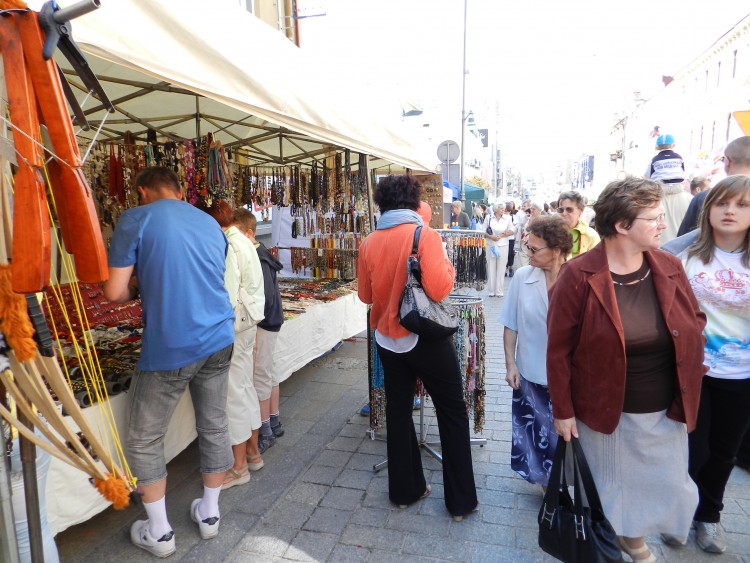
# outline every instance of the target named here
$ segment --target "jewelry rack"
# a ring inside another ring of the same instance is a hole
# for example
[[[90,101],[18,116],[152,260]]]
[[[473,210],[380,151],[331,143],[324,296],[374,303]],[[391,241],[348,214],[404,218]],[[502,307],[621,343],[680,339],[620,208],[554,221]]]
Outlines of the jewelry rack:
[[[455,273],[454,289],[465,288],[473,288],[479,291],[484,289],[487,277],[486,268],[486,244],[484,233],[477,231],[450,229],[436,229],[446,245],[446,251],[449,259],[454,267]]]

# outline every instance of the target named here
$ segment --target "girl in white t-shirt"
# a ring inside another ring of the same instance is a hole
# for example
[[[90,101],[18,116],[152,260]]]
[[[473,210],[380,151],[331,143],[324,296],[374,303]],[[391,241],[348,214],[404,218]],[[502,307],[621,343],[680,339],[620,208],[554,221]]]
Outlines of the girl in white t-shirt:
[[[727,548],[719,523],[725,487],[734,465],[733,461],[745,433],[750,426],[750,176],[734,175],[723,180],[708,193],[699,222],[700,233],[693,244],[679,253],[694,293],[708,319],[704,334],[706,338],[704,363],[710,368],[703,381],[697,427],[690,435],[690,475],[699,487],[700,501],[694,517],[697,543],[705,551],[719,554]]]

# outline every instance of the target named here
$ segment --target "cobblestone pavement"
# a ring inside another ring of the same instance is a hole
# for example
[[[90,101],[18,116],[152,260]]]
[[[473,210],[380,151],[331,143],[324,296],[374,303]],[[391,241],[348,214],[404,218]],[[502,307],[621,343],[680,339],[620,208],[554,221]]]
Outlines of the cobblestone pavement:
[[[442,475],[439,463],[425,451],[423,461],[428,482],[433,486],[430,497],[401,511],[387,499],[386,471],[373,472],[373,465],[385,459],[385,442],[367,436],[368,420],[356,414],[367,398],[366,369],[366,342],[361,338],[346,342],[337,352],[313,362],[282,385],[283,402],[281,411],[287,433],[265,454],[266,467],[254,475],[250,483],[221,493],[222,525],[219,538],[202,542],[187,513],[190,501],[200,495],[195,443],[171,464],[167,505],[179,548],[172,560],[252,562],[299,561],[433,562],[438,561],[507,562],[552,561],[537,546],[536,516],[542,497],[540,488],[528,484],[510,469],[510,389],[505,385],[501,327],[497,323],[502,298],[485,298],[487,367],[486,423],[482,437],[487,439],[487,446],[472,449],[480,509],[457,524],[449,517],[443,502]],[[132,508],[124,512],[108,511],[62,534],[57,539],[63,561],[148,561],[153,558],[130,545],[127,533],[131,521],[142,517],[142,510]],[[729,482],[722,521],[730,548],[722,556],[708,555],[697,549],[692,538],[685,548],[671,549],[656,538],[649,538],[649,546],[662,562],[739,561],[750,563],[750,473],[737,469]],[[427,416],[429,442],[437,439],[437,430],[433,416]],[[433,413],[428,401],[425,413]]]

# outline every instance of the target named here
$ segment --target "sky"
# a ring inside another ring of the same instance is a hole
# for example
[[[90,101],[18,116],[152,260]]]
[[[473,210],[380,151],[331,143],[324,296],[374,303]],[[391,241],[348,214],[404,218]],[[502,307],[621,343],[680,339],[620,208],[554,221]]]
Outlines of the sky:
[[[511,160],[526,168],[594,152],[598,144],[605,143],[617,112],[622,112],[637,91],[646,99],[662,87],[662,75],[675,75],[750,12],[750,5],[739,0],[628,1],[620,2],[585,0],[467,0],[466,83],[466,111],[473,110],[481,128],[497,126],[499,144]],[[300,21],[301,48],[315,50],[324,58],[326,68],[352,68],[353,83],[370,84],[383,91],[382,99],[409,99],[428,107],[437,145],[445,134],[457,140],[460,135],[464,2],[460,0],[319,0],[327,15]]]

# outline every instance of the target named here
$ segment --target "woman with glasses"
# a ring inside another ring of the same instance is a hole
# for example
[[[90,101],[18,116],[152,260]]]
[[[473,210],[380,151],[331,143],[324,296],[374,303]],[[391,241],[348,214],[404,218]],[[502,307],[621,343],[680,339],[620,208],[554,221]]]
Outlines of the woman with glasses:
[[[595,246],[600,242],[600,237],[598,233],[587,225],[581,220],[581,216],[585,208],[585,199],[581,193],[573,191],[568,191],[560,194],[558,205],[556,210],[559,215],[565,219],[568,224],[573,240],[573,246],[569,258],[576,257],[586,252]]]
[[[606,515],[617,533],[623,550],[636,562],[656,562],[643,538],[648,534],[661,533],[687,538],[698,497],[697,487],[688,474],[688,432],[695,429],[702,378],[704,374],[702,331],[706,321],[678,258],[659,250],[661,233],[665,228],[662,187],[651,180],[632,177],[609,183],[595,205],[595,226],[604,241],[583,255],[563,265],[551,292],[548,319],[547,373],[556,432],[566,441],[579,436],[596,483]]]
[[[513,389],[512,410],[512,436],[511,467],[529,482],[546,488],[558,438],[554,429],[547,380],[545,359],[547,344],[547,323],[548,292],[555,282],[559,271],[572,247],[572,238],[564,219],[555,216],[537,218],[529,225],[527,238],[524,244],[530,258],[530,264],[519,269],[511,283],[500,316],[500,322],[504,327],[503,337],[506,362],[506,382]]]
[[[698,486],[700,500],[694,515],[697,545],[708,553],[723,553],[727,547],[720,523],[724,492],[743,436],[750,427],[750,175],[734,175],[722,180],[708,192],[700,218],[698,234],[690,233],[665,246],[666,250],[677,252],[698,301],[707,318],[705,329],[705,356],[709,371],[703,380],[696,431],[690,434],[690,473]],[[682,538],[664,537],[665,542],[671,545],[684,543]],[[678,247],[686,239],[693,242],[681,251]]]

